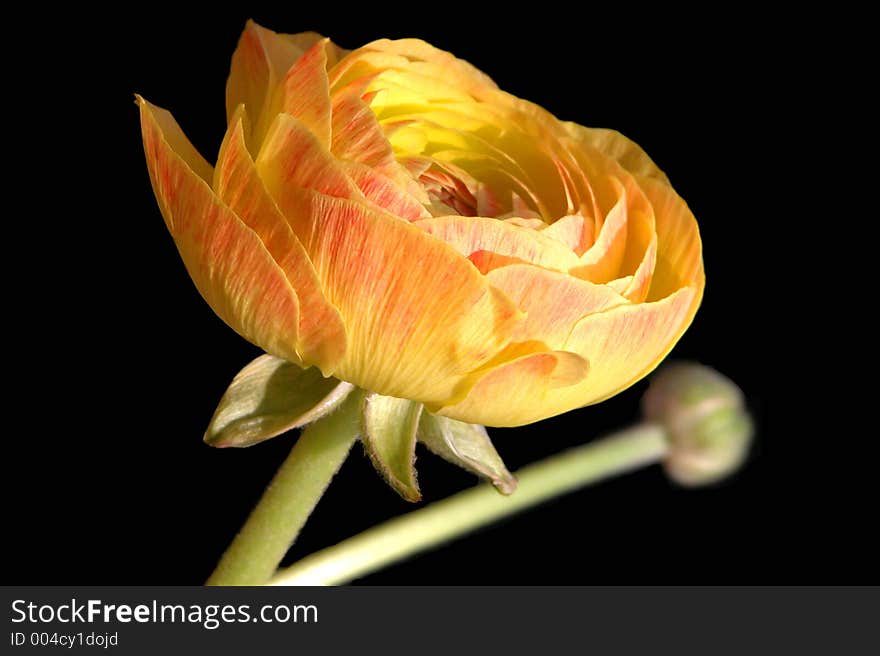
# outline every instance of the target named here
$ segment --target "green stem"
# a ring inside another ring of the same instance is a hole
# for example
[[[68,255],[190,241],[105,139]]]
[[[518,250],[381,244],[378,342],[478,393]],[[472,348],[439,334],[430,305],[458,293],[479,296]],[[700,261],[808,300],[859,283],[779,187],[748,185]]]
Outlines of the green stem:
[[[310,425],[305,429],[240,531],[224,554],[207,584],[212,585],[262,585],[269,579],[294,541],[332,479],[346,458],[359,431],[358,412],[360,405],[360,391],[354,391],[338,410]]]
[[[517,491],[509,497],[501,496],[492,486],[485,484],[453,496],[379,525],[334,546],[312,554],[277,574],[269,583],[275,585],[331,585],[345,582],[418,552],[438,545],[486,524],[520,511],[551,498],[614,475],[660,461],[669,452],[664,428],[651,424],[642,424],[587,445],[571,449],[519,470]]]

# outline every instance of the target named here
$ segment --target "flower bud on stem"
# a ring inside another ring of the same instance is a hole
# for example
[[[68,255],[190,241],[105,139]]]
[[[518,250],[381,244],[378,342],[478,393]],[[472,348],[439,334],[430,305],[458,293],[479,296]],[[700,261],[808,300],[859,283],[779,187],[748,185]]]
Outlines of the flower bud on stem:
[[[752,432],[751,421],[743,405],[741,392],[731,381],[709,368],[694,364],[673,364],[656,375],[644,400],[647,422],[589,444],[569,450],[517,471],[518,489],[508,497],[498,495],[488,484],[460,493],[372,528],[334,546],[312,554],[277,574],[270,585],[332,585],[346,582],[418,552],[441,544],[463,534],[562,494],[621,473],[663,461],[668,474],[679,484],[697,485],[716,481],[733,472],[743,461]]]
[[[708,484],[720,480],[739,468],[746,456],[753,432],[752,421],[745,408],[742,392],[732,381],[711,368],[694,363],[676,362],[665,367],[654,377],[642,401],[645,420],[663,425],[667,431],[671,449],[664,463],[668,475],[679,484],[689,486]]]

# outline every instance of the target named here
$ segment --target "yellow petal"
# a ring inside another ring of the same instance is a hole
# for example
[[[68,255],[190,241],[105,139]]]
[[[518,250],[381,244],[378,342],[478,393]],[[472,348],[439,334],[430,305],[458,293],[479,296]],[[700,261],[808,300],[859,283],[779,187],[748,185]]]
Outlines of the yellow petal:
[[[394,40],[383,39],[372,42],[364,46],[364,50],[375,50],[404,56],[418,65],[416,69],[425,72],[429,71],[442,79],[455,81],[456,85],[471,89],[477,87],[498,88],[490,77],[466,61],[456,57],[450,53],[439,49],[420,39],[406,38]]]
[[[429,410],[437,414],[467,422],[500,427],[515,426],[535,421],[535,416],[551,407],[550,401],[557,390],[569,388],[588,377],[591,366],[587,360],[576,354],[564,351],[544,351],[525,355],[510,360],[499,366],[475,373],[460,387],[464,391],[442,407],[428,406]]]
[[[530,356],[537,361],[519,365],[516,361],[491,371],[471,388],[465,399],[441,409],[440,414],[464,421],[492,426],[514,426],[527,424],[603,400],[630,386],[653,370],[671,349],[691,322],[701,299],[701,287],[686,287],[659,302],[635,305],[627,304],[588,316],[577,323],[565,345],[565,351],[576,355],[589,364],[589,372],[579,380],[563,380],[554,384],[546,362],[542,366],[541,354]],[[551,381],[543,380],[549,374]]]
[[[325,375],[330,375],[346,350],[345,327],[337,310],[327,300],[321,290],[320,282],[304,248],[260,180],[256,167],[246,147],[242,121],[243,105],[240,113],[234,117],[220,150],[215,177],[215,192],[259,238],[288,279],[298,298],[300,311],[298,335],[296,347],[304,363],[318,366]]]
[[[541,229],[542,233],[559,241],[564,244],[578,256],[582,255],[594,243],[594,223],[592,218],[587,218],[580,214],[573,214],[562,217],[551,224]]]
[[[610,178],[610,182],[616,187],[618,195],[617,201],[605,217],[594,243],[581,257],[578,266],[572,270],[572,275],[597,283],[606,283],[624,274],[621,269],[626,251],[628,228],[628,220],[627,195],[625,187],[615,178]]]
[[[690,324],[702,298],[702,286],[683,287],[670,296],[656,302],[618,306],[608,311],[587,316],[575,325],[565,345],[565,349],[578,353],[591,361],[592,373],[576,390],[570,391],[576,404],[571,407],[598,402],[626,388],[649,373],[672,348]]]
[[[370,43],[352,53],[331,72],[331,78],[334,86],[341,86],[374,72],[389,69],[404,69],[420,76],[424,81],[421,86],[426,88],[431,93],[429,85],[431,81],[456,97],[479,88],[497,88],[492,80],[469,63],[418,39],[405,39],[395,40],[381,39]]]
[[[540,232],[495,219],[483,217],[446,216],[416,221],[414,224],[435,237],[449,244],[466,257],[478,251],[486,251],[559,271],[565,271],[580,264],[577,256],[563,244],[556,240],[545,236]]]
[[[525,313],[526,317],[513,334],[513,341],[537,340],[547,344],[550,349],[562,349],[576,323],[589,314],[603,311],[615,306],[628,303],[626,299],[605,285],[598,285],[575,278],[566,274],[523,264],[514,264],[491,270],[486,276],[489,283],[501,290]]]
[[[192,147],[181,147],[187,139],[169,114],[138,97],[145,154],[153,188],[163,215],[191,277],[202,295],[216,313],[237,332],[269,353],[293,362],[300,362],[296,350],[299,309],[297,297],[285,275],[255,233],[216,197],[205,178],[210,172]]]
[[[648,300],[657,300],[669,295],[683,286],[693,284],[702,292],[705,281],[703,267],[701,241],[697,222],[684,200],[667,184],[651,178],[639,178],[639,184],[652,205],[655,217],[657,240],[657,252],[652,281],[648,294]]]
[[[572,270],[572,274],[594,282],[606,283],[612,280],[633,275],[632,286],[624,292],[628,299],[639,302],[645,298],[654,268],[656,245],[654,213],[649,201],[637,182],[631,175],[614,164],[610,169],[614,175],[606,179],[607,184],[617,190],[618,199],[601,224],[595,242],[581,257],[582,266]]]
[[[656,262],[657,238],[654,232],[654,221],[652,215],[650,221],[650,232],[647,233],[648,245],[644,252],[643,257],[634,274],[626,277],[631,279],[623,294],[626,298],[635,303],[640,303],[646,299],[653,277]],[[643,229],[647,231],[646,227],[647,221],[640,221],[637,217],[629,227],[630,231],[630,237],[628,241],[631,243],[639,238],[635,234],[637,230]]]
[[[589,128],[570,122],[562,122],[565,129],[576,139],[587,143],[606,155],[614,159],[629,172],[640,177],[648,177],[669,184],[668,178],[656,165],[640,146],[616,130],[600,128]]]

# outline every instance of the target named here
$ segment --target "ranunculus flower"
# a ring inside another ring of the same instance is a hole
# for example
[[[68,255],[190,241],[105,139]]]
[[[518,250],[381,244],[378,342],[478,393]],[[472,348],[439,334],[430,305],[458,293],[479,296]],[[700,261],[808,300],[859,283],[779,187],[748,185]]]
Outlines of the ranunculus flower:
[[[642,378],[662,360],[689,325],[703,296],[704,277],[697,221],[643,149],[617,132],[562,122],[536,105],[507,94],[471,65],[418,39],[380,40],[348,53],[316,34],[280,35],[249,22],[234,55],[226,93],[228,128],[215,167],[200,156],[169,113],[139,98],[144,145],[153,187],[168,227],[198,289],[218,315],[244,337],[274,356],[379,394],[419,401],[431,412],[467,422],[496,426],[523,425],[605,399]]]

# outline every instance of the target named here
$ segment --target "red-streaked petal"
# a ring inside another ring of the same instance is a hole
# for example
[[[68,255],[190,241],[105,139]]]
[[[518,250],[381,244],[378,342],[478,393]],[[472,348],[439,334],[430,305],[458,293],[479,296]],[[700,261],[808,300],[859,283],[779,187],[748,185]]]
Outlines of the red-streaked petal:
[[[389,178],[375,170],[356,162],[340,162],[341,166],[368,200],[374,203],[383,210],[409,221],[413,221],[431,216],[425,207]]]
[[[327,68],[327,54],[328,40],[324,39],[316,43],[299,58],[287,73],[282,83],[283,97],[280,110],[294,117],[308,128],[323,147],[330,149],[332,131],[331,122],[331,106]]]
[[[273,355],[296,363],[300,361],[296,350],[299,310],[298,299],[288,280],[257,235],[217,198],[205,180],[193,171],[201,162],[185,159],[191,154],[172,150],[185,138],[172,118],[138,97],[146,159],[153,187],[163,215],[191,277],[202,295],[217,314],[238,333]]]
[[[330,375],[346,350],[345,327],[338,312],[327,300],[321,290],[319,280],[305,250],[268,193],[258,175],[256,167],[246,147],[241,115],[234,117],[220,150],[215,177],[215,192],[260,239],[286,276],[298,296],[300,311],[297,350],[304,362],[318,366],[325,375]]]
[[[347,89],[333,95],[332,102],[332,137],[331,150],[336,157],[361,163],[374,168],[388,169],[395,161],[391,147],[369,106],[362,99],[358,89]]]

